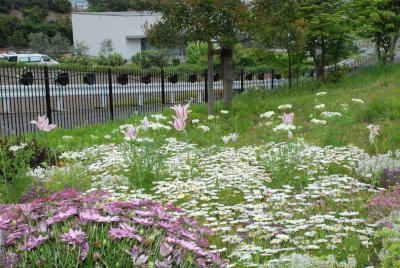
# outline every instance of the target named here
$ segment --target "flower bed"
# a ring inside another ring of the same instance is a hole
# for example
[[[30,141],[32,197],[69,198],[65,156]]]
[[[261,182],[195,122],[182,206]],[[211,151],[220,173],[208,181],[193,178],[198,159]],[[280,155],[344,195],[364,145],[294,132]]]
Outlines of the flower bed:
[[[15,205],[2,205],[0,215],[0,229],[2,234],[3,248],[1,260],[3,267],[12,267],[20,264],[37,267],[59,267],[80,266],[91,267],[101,265],[120,267],[144,266],[153,267],[190,267],[194,265],[201,267],[225,266],[219,253],[210,251],[207,236],[212,232],[207,228],[199,225],[197,221],[187,217],[175,215],[179,210],[170,205],[164,206],[157,202],[149,200],[138,200],[126,202],[113,202],[105,201],[109,196],[107,192],[99,191],[83,194],[71,189],[49,195],[47,198],[36,199],[30,203]]]

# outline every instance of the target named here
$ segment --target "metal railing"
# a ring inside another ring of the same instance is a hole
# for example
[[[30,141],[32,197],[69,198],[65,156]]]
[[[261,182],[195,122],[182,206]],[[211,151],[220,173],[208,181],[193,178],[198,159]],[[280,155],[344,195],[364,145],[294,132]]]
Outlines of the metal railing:
[[[47,115],[51,122],[62,128],[71,128],[80,126],[107,122],[111,120],[129,117],[138,113],[156,112],[175,104],[188,102],[197,103],[207,102],[207,70],[200,72],[176,70],[171,69],[163,70],[94,69],[90,68],[84,69],[64,68],[60,70],[45,66],[31,66],[22,68],[17,66],[0,66],[0,135],[20,134],[36,130],[29,122],[39,115]],[[236,93],[240,93],[251,87],[259,87],[267,89],[277,88],[287,83],[287,79],[283,78],[276,70],[264,70],[252,71],[245,69],[235,71],[233,87]],[[213,77],[215,100],[223,99],[223,81],[220,73],[216,71]]]

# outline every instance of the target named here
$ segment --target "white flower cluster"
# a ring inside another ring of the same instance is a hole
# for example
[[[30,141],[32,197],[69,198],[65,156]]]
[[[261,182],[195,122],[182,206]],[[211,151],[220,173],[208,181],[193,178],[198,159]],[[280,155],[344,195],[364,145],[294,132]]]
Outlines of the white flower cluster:
[[[319,125],[326,125],[327,123],[327,121],[325,120],[321,120],[314,118],[310,120],[312,121],[311,122],[314,124]]]
[[[332,112],[324,111],[326,112],[322,112],[321,115],[322,116],[326,118],[342,117],[341,116],[343,115],[339,112]]]
[[[355,98],[354,97],[351,101],[355,103],[364,104],[365,102],[363,100]]]
[[[26,143],[22,143],[18,145],[13,145],[9,147],[9,151],[11,152],[15,152],[14,153],[20,150],[25,148],[27,145]]]
[[[228,144],[230,141],[235,142],[237,141],[238,137],[239,137],[237,133],[232,133],[226,136],[223,136],[222,139],[225,144]]]
[[[279,105],[278,108],[280,110],[287,110],[292,108],[292,105],[290,104],[282,104],[284,105]]]
[[[326,107],[326,105],[324,104],[318,104],[320,105],[316,105],[315,108],[315,109],[320,110],[327,108]]]
[[[323,96],[327,95],[327,92],[320,92],[316,93],[316,96]]]
[[[284,124],[280,124],[274,128],[273,129],[274,132],[282,131],[286,131],[286,132],[290,130],[295,130],[296,128],[296,126],[294,125]]]
[[[261,120],[263,118],[270,118],[275,115],[275,112],[273,111],[270,111],[266,112],[260,115]]]
[[[356,260],[353,256],[349,256],[347,262],[336,262],[335,256],[331,255],[327,256],[326,259],[317,258],[306,254],[301,254],[293,253],[290,255],[281,255],[278,259],[270,260],[267,267],[272,268],[296,268],[300,267],[305,268],[318,268],[323,267],[332,268],[336,267],[347,268],[352,268],[357,267]]]
[[[367,178],[371,178],[375,177],[385,169],[392,169],[400,167],[400,151],[393,152],[389,152],[385,154],[380,154],[372,156],[366,153],[360,155],[359,159],[357,163],[357,167],[355,169],[358,174],[362,176]]]
[[[203,125],[199,125],[197,128],[201,129],[205,134],[207,132],[211,129],[207,126]]]

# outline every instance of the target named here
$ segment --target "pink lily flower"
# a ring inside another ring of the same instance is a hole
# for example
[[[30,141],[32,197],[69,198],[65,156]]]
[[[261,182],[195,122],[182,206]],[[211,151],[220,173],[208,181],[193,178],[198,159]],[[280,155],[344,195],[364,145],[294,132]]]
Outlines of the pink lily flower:
[[[183,106],[181,105],[176,105],[173,107],[171,108],[175,111],[176,115],[176,116],[173,117],[174,119],[173,125],[176,130],[179,131],[184,131],[186,125],[186,121],[188,118],[188,114],[189,110],[188,110],[190,105],[188,104],[187,104]]]
[[[181,132],[182,131],[185,129],[186,122],[180,118],[174,117],[174,120],[173,125],[176,130]]]
[[[129,141],[134,140],[137,138],[138,133],[137,129],[133,126],[129,126],[124,134],[125,135],[124,139]]]
[[[38,118],[37,120],[33,120],[29,123],[36,125],[37,127],[40,131],[49,132],[53,129],[57,127],[56,126],[55,124],[49,124],[49,120],[46,115],[42,116],[38,116]]]
[[[283,124],[289,125],[293,125],[294,115],[294,113],[286,114],[285,112],[282,117]]]
[[[176,115],[176,117],[184,121],[186,121],[188,118],[188,114],[189,110],[188,110],[190,105],[188,104],[187,104],[183,106],[181,105],[176,105],[171,108],[175,111]]]
[[[146,115],[142,121],[142,128],[145,132],[146,131],[150,128],[150,124]]]
[[[375,142],[376,137],[379,136],[380,126],[378,125],[370,125],[366,128],[368,128],[370,132],[369,137],[370,142],[371,144]]]

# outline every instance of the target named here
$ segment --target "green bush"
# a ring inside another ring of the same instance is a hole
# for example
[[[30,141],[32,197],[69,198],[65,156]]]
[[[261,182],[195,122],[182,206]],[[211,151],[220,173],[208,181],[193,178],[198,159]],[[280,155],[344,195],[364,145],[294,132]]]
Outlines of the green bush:
[[[392,229],[385,228],[377,233],[377,239],[381,239],[383,247],[380,256],[382,263],[381,267],[385,268],[400,267],[400,225],[394,225]]]
[[[100,65],[107,66],[121,66],[125,64],[126,62],[122,55],[116,52],[113,52],[108,55],[100,54],[101,55],[97,58],[96,59],[96,63]]]
[[[170,62],[170,58],[169,54],[165,51],[153,50],[149,50],[147,51],[143,51],[138,53],[132,57],[132,63],[135,64],[139,65],[143,68],[145,69],[149,69],[151,67],[156,67],[160,68],[168,66]]]
[[[27,174],[29,167],[36,167],[49,159],[49,152],[46,150],[34,140],[28,141],[17,139],[12,139],[10,138],[5,140],[0,140],[0,200],[7,203],[16,202],[25,191],[30,187],[31,181]]]

